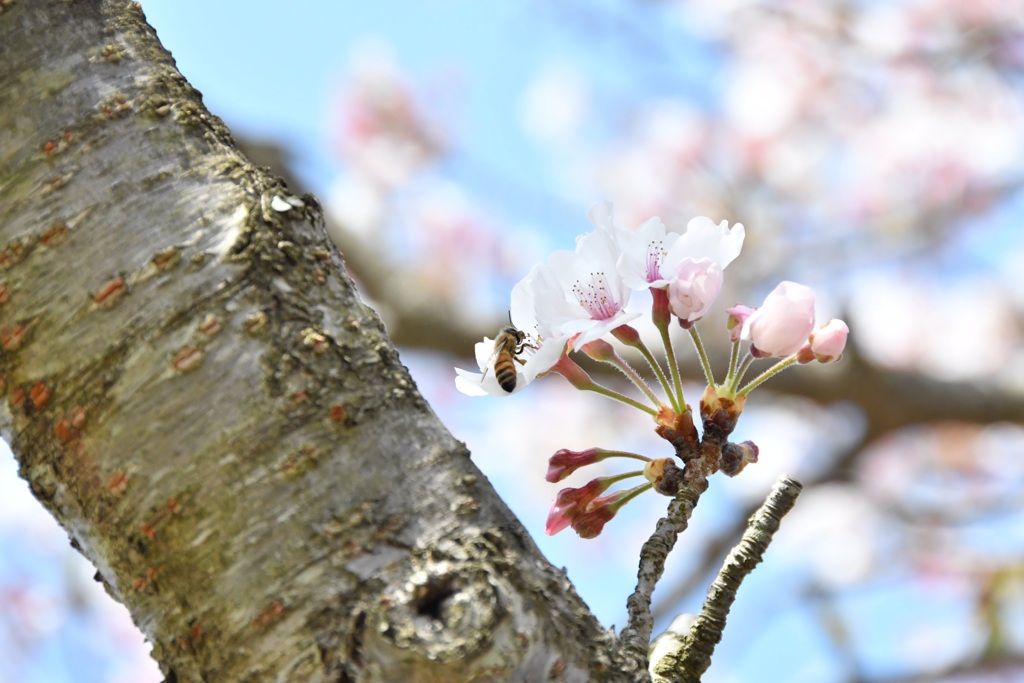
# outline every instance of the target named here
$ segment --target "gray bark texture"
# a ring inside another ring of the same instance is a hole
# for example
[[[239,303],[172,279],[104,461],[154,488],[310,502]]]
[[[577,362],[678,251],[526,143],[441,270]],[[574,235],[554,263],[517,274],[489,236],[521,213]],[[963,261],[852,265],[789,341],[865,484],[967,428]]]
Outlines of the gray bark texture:
[[[182,77],[135,3],[109,0],[1,0],[0,15],[0,367],[4,399],[0,424],[33,491],[94,565],[109,594],[129,608],[169,682],[312,681],[604,681],[618,678],[609,668],[611,642],[561,571],[550,566],[474,464],[421,398],[375,313],[361,302],[324,232],[316,199],[293,196],[280,180],[237,152],[229,132]],[[270,85],[255,97],[284,97]]]

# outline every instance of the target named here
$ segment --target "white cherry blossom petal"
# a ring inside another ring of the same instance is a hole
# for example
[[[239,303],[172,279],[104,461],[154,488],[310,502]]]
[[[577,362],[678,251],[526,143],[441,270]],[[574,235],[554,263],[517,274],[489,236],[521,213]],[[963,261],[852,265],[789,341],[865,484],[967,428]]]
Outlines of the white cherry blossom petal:
[[[670,248],[662,264],[662,274],[670,278],[684,258],[690,258],[696,261],[706,258],[718,263],[723,270],[739,255],[745,236],[745,227],[738,223],[730,228],[727,220],[717,225],[707,217],[699,216],[690,220],[684,233]]]

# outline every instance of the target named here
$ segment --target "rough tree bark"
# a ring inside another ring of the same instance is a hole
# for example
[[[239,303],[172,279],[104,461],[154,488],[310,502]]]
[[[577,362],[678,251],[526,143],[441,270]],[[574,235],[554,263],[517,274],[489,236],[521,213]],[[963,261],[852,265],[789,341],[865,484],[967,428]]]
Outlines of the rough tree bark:
[[[316,199],[292,196],[282,182],[240,155],[222,122],[207,112],[133,3],[109,0],[1,0],[0,5],[0,370],[5,398],[1,427],[32,489],[98,569],[97,576],[147,635],[168,681],[355,681],[616,680],[609,668],[610,641],[561,572],[550,566],[471,461],[422,400],[374,312],[361,303],[325,235]],[[270,82],[261,97],[286,97]]]

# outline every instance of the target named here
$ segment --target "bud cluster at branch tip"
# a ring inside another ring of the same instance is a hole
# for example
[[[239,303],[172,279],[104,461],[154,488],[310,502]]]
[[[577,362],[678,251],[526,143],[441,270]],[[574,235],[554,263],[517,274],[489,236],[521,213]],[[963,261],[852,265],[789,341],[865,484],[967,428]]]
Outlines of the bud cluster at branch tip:
[[[815,293],[806,285],[785,281],[774,288],[759,307],[738,304],[726,309],[725,324],[732,346],[725,378],[717,381],[696,325],[710,314],[723,286],[726,268],[739,256],[745,236],[745,226],[696,217],[680,232],[669,230],[657,216],[633,228],[616,223],[610,203],[594,205],[589,215],[595,229],[577,239],[575,250],[556,251],[512,288],[509,327],[475,345],[478,373],[457,369],[456,388],[469,395],[507,395],[519,392],[540,377],[557,373],[579,390],[600,394],[648,414],[656,433],[671,445],[671,457],[652,458],[624,451],[594,448],[577,451],[562,449],[551,456],[546,477],[549,482],[560,482],[580,469],[611,458],[642,460],[644,469],[594,479],[582,487],[564,488],[557,494],[544,530],[550,535],[570,527],[584,539],[597,536],[623,505],[647,490],[675,497],[690,467],[699,462],[703,477],[717,470],[733,477],[758,459],[758,447],[750,441],[729,442],[751,391],[777,373],[796,364],[840,361],[850,330],[844,321],[833,319],[815,328]],[[707,384],[699,403],[702,431],[698,430],[683,392],[682,377],[671,332],[681,327],[690,338]],[[577,352],[620,373],[632,386],[637,398],[596,380],[569,355]],[[663,354],[654,354],[636,324],[643,315],[633,304],[638,294],[650,295],[649,324],[661,342]],[[757,359],[779,359],[744,385],[744,376]],[[611,485],[633,477],[644,478],[644,484],[606,494]],[[619,348],[626,348],[634,355],[621,355]],[[750,344],[742,359],[741,344]],[[633,367],[638,356],[645,365]]]

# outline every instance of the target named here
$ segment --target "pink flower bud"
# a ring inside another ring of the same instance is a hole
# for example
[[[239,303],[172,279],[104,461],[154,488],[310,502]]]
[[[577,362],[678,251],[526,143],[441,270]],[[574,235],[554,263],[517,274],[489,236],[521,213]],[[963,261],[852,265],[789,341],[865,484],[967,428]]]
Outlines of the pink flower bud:
[[[551,536],[556,534],[562,531],[570,525],[572,521],[572,517],[556,506],[553,506],[549,512],[545,528],[545,534]],[[573,513],[576,513],[574,508]]]
[[[706,257],[697,261],[687,257],[679,264],[674,278],[670,283],[668,289],[670,311],[679,318],[681,323],[693,323],[705,314],[720,292],[723,281],[723,271],[719,264]]]
[[[613,518],[621,506],[614,504],[620,499],[622,491],[593,501],[589,510],[576,516],[571,523],[572,528],[581,538],[588,539],[594,538],[600,534],[605,524]]]
[[[582,390],[587,390],[595,386],[595,384],[587,372],[574,361],[566,355],[562,355],[552,367],[550,371],[561,375],[567,379],[575,388]]]
[[[756,309],[743,305],[739,304],[725,310],[728,316],[727,323],[727,328],[730,332],[731,341],[736,342],[740,340],[744,324],[746,320]]]
[[[667,288],[651,288],[650,291],[652,295],[652,320],[656,328],[660,330],[667,328],[671,317],[671,312],[669,306],[669,300]]]
[[[553,483],[563,480],[579,468],[603,460],[609,453],[603,449],[591,448],[580,452],[563,449],[558,450],[549,460],[549,466],[546,476],[546,480]]]
[[[616,358],[616,353],[613,346],[603,339],[598,339],[586,343],[581,346],[580,350],[592,359],[600,361],[609,361]]]
[[[783,281],[767,296],[762,306],[753,312],[744,323],[741,337],[751,339],[753,354],[757,357],[777,356],[782,357],[796,353],[807,341],[814,327],[814,293],[809,287],[793,282]]]
[[[806,343],[795,353],[798,364],[805,365],[816,360],[815,356],[811,349],[810,344]]]
[[[572,517],[571,524],[572,528],[582,538],[586,539],[593,538],[600,534],[605,524],[613,518],[622,507],[639,494],[651,488],[651,484],[643,484],[631,489],[619,491],[590,501],[586,508],[580,508],[577,514]]]
[[[825,363],[840,360],[848,338],[849,328],[844,321],[836,319],[830,319],[827,323],[813,332],[810,338],[810,348],[819,362]]]
[[[636,346],[641,343],[641,338],[639,333],[636,329],[629,325],[620,325],[611,331],[614,337],[623,343],[630,346]]]
[[[574,518],[586,510],[590,504],[614,482],[614,478],[607,477],[592,480],[582,487],[561,489],[558,493],[547,518],[545,530],[546,535],[553,535],[565,529],[573,522]]]

